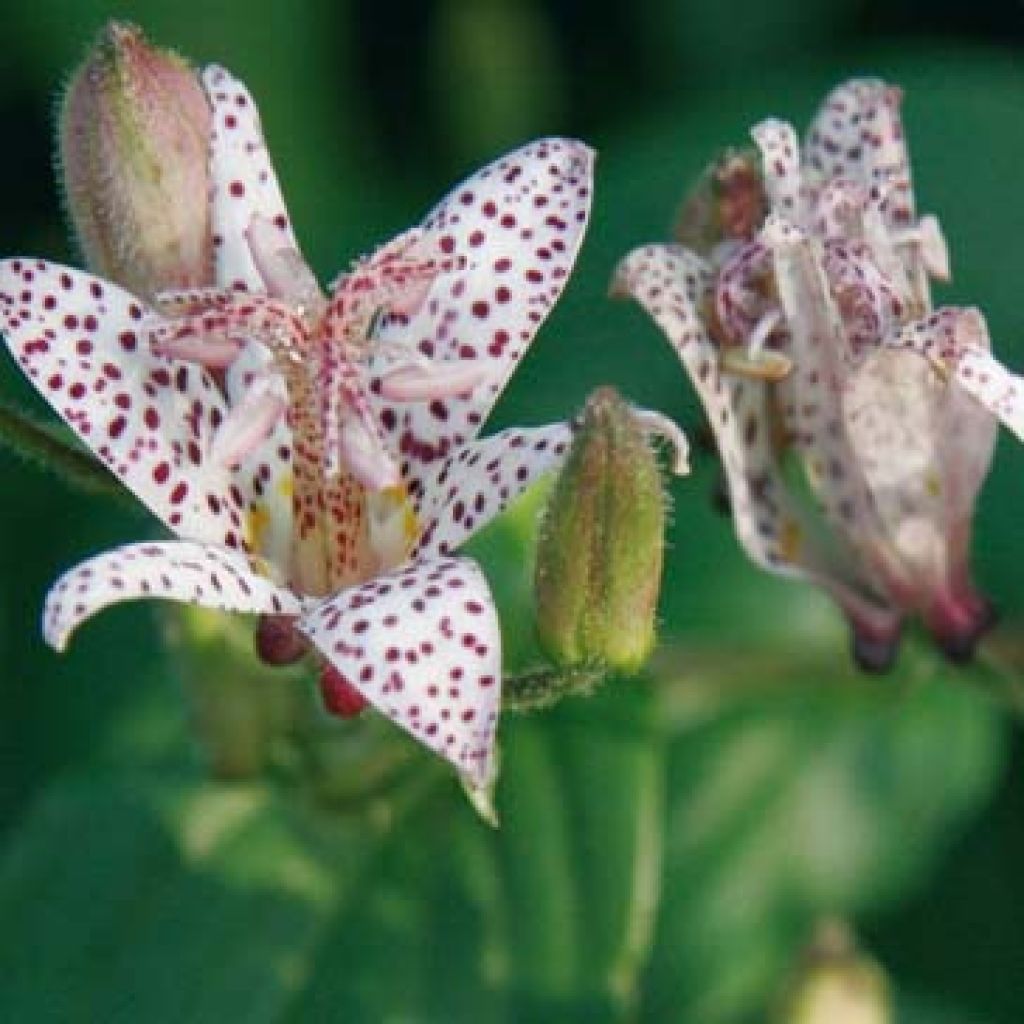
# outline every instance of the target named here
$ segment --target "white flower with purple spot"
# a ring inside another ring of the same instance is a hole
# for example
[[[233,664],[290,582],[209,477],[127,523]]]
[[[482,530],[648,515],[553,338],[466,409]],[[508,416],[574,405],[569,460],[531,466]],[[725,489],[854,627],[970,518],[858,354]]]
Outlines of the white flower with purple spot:
[[[681,245],[653,245],[631,252],[617,270],[615,289],[636,298],[665,332],[696,386],[718,441],[739,540],[753,560],[773,572],[814,580],[838,600],[853,625],[856,655],[867,666],[882,668],[894,657],[903,615],[917,613],[951,657],[966,657],[991,620],[990,608],[971,583],[968,561],[973,504],[992,457],[996,415],[1020,435],[1024,429],[1024,389],[991,357],[985,323],[976,309],[932,308],[928,278],[949,278],[948,254],[935,217],[917,217],[899,110],[900,92],[878,80],[853,80],[834,89],[815,118],[802,147],[792,126],[771,118],[751,130],[760,158],[731,154],[713,172],[715,187],[687,205],[680,223]],[[794,488],[782,463],[793,456],[803,465],[807,488]]]
[[[251,97],[226,71],[213,67],[203,76],[214,119],[210,158],[217,289],[162,296],[155,310],[108,281],[42,260],[16,259],[0,262],[0,324],[17,363],[55,409],[118,478],[181,539],[129,545],[97,556],[64,574],[48,595],[44,617],[45,639],[61,650],[78,624],[108,605],[140,597],[164,598],[232,611],[295,617],[295,626],[319,651],[328,679],[354,692],[456,767],[474,788],[491,781],[501,689],[500,633],[493,601],[481,570],[454,549],[563,457],[570,435],[566,423],[477,437],[487,414],[568,279],[586,224],[591,200],[592,154],[582,143],[558,139],[537,141],[496,161],[459,186],[422,223],[343,275],[325,297],[297,249]]]

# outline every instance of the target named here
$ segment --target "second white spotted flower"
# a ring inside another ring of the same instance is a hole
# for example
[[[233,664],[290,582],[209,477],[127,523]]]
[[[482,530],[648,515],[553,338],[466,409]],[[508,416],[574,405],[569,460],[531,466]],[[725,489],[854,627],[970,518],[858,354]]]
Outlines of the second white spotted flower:
[[[87,445],[181,539],[129,545],[94,557],[63,575],[46,599],[45,638],[60,650],[79,623],[109,604],[145,596],[234,611],[289,616],[320,653],[331,674],[453,765],[475,787],[491,781],[501,686],[500,631],[488,585],[476,564],[452,554],[459,544],[562,458],[570,435],[565,423],[477,438],[488,412],[567,281],[586,225],[591,199],[592,153],[579,142],[552,139],[535,142],[493,163],[456,188],[421,224],[342,276],[325,297],[298,252],[251,97],[241,84],[216,67],[203,77],[213,114],[210,166],[218,289],[168,296],[157,311],[108,281],[33,258],[0,262],[0,326],[22,370]]]
[[[935,217],[917,215],[897,90],[873,78],[844,82],[825,99],[802,144],[792,126],[771,118],[751,130],[759,154],[730,152],[712,171],[706,188],[685,206],[679,225],[680,245],[651,245],[631,252],[617,270],[615,289],[636,298],[664,331],[688,371],[714,430],[728,483],[736,532],[750,557],[772,572],[809,579],[828,590],[852,623],[855,655],[866,668],[885,668],[895,655],[904,615],[917,614],[945,651],[954,658],[966,658],[991,621],[991,610],[970,579],[969,550],[974,503],[992,456],[997,417],[1024,437],[1024,385],[992,357],[983,317],[974,308],[932,308],[929,279],[949,276],[947,251]]]

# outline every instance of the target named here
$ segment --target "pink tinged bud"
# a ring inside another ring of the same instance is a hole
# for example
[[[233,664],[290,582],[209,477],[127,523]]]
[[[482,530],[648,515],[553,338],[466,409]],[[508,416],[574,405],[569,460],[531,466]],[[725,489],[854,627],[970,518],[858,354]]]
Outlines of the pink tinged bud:
[[[89,268],[143,297],[152,298],[159,290],[204,285],[212,280],[212,251],[208,211],[207,150],[211,115],[200,85],[186,62],[173,53],[151,47],[136,27],[113,21],[107,25],[87,59],[70,80],[61,109],[58,144],[69,213]]]
[[[344,718],[356,718],[370,703],[337,669],[328,664],[322,667],[319,683],[321,695],[325,710],[333,715]]]

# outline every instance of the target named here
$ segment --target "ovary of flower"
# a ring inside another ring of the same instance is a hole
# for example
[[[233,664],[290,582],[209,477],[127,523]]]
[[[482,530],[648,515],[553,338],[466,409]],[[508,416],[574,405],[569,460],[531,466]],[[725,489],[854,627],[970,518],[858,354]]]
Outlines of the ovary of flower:
[[[393,721],[455,766],[476,787],[493,776],[493,751],[501,688],[500,632],[487,583],[475,564],[451,552],[564,456],[571,429],[562,423],[475,439],[488,411],[565,284],[584,231],[590,204],[593,155],[581,143],[557,139],[538,141],[495,162],[461,185],[428,216],[422,230],[450,261],[408,300],[399,299],[372,339],[357,331],[358,361],[341,357],[325,368],[323,352],[302,347],[341,294],[350,312],[353,277],[336,286],[324,310],[317,308],[291,236],[250,97],[226,72],[215,68],[206,75],[216,126],[234,125],[234,136],[215,135],[212,147],[218,290],[173,299],[170,319],[114,285],[75,270],[36,260],[0,261],[0,327],[19,366],[85,443],[180,539],[175,542],[130,545],[98,556],[64,574],[47,597],[44,636],[60,650],[78,624],[108,605],[140,597],[157,597],[243,612],[291,616],[335,672]],[[341,441],[342,460],[331,471],[321,412],[339,381],[348,407],[395,466],[398,486],[378,488],[354,465],[352,439]],[[448,397],[397,404],[384,393],[396,350],[408,353],[400,368],[441,364],[459,384]],[[216,376],[203,365],[202,343],[231,344],[244,340],[231,364]],[[260,217],[274,225],[280,244],[264,245],[260,237]]]

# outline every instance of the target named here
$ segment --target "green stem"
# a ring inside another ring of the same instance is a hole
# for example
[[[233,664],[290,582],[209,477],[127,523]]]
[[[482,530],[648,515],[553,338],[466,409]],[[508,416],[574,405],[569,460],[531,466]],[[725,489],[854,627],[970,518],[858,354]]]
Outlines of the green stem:
[[[524,712],[538,710],[551,706],[569,694],[576,692],[589,692],[607,676],[607,670],[597,664],[567,668],[541,668],[504,678],[503,687],[502,709],[506,711]]]
[[[101,464],[66,436],[60,427],[44,423],[7,402],[0,400],[0,443],[32,463],[53,473],[72,486],[87,492],[108,497],[127,498],[127,493]]]

